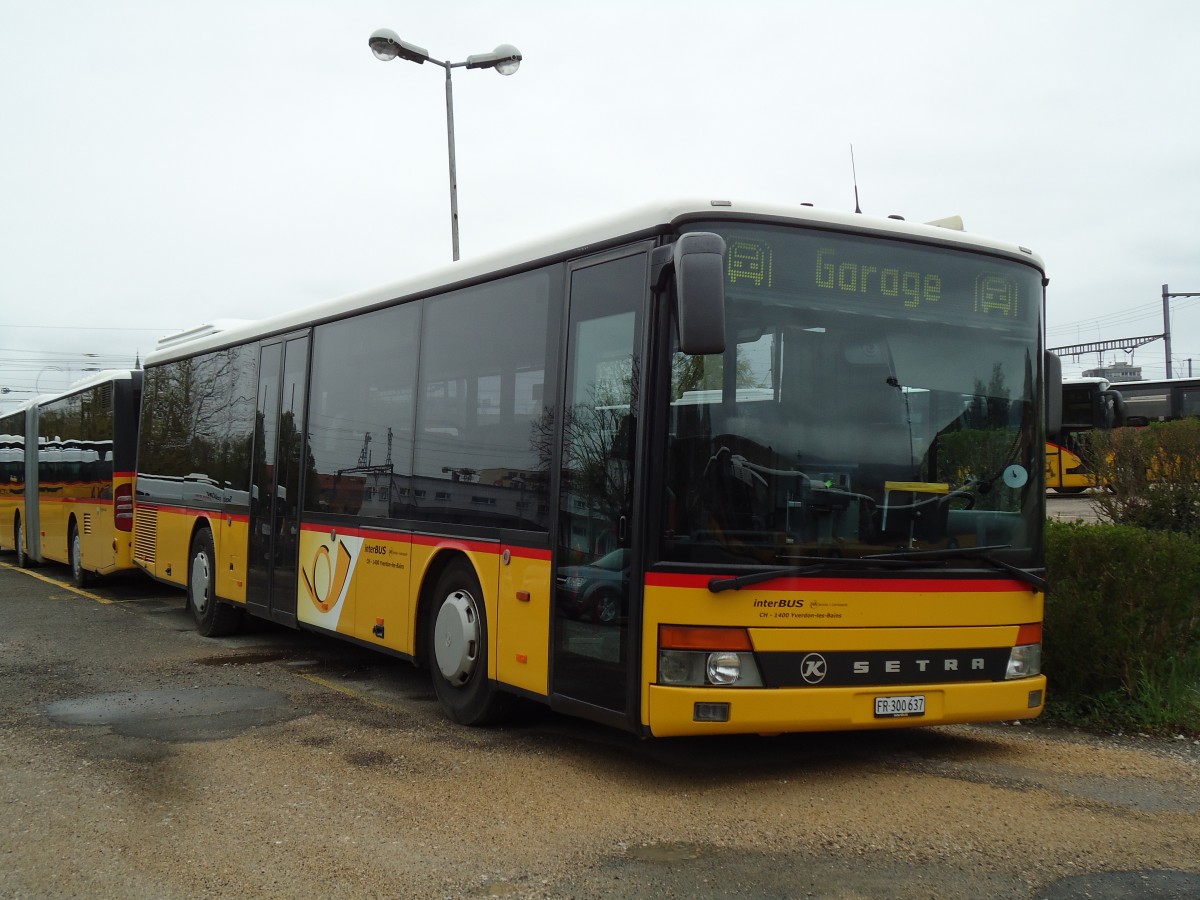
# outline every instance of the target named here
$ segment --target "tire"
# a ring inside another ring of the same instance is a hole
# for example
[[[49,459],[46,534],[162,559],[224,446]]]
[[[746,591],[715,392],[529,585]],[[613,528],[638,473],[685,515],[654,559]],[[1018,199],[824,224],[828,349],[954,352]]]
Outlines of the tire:
[[[81,538],[77,527],[72,525],[69,531],[68,540],[68,552],[73,582],[78,588],[85,588],[94,583],[94,574],[85,569],[82,562]]]
[[[215,578],[216,566],[214,544],[211,532],[206,528],[201,528],[193,538],[189,555],[187,595],[188,607],[201,635],[207,637],[218,637],[234,633],[241,624],[242,610],[217,599],[215,595]]]
[[[472,570],[466,564],[456,563],[447,568],[437,582],[429,617],[430,669],[436,696],[448,717],[457,723],[465,725],[493,724],[503,719],[508,712],[509,700],[488,677],[488,628],[482,591]]]
[[[14,529],[14,544],[17,557],[17,567],[24,569],[29,568],[33,565],[28,553],[23,526],[19,516],[18,516],[15,522]]]
[[[616,593],[608,590],[600,592],[595,598],[593,603],[594,619],[597,623],[608,625],[616,623],[621,615],[621,597]]]
[[[1086,489],[1085,487],[1078,486],[1076,487],[1057,487],[1053,489],[1056,493],[1066,495],[1074,495],[1083,493]]]

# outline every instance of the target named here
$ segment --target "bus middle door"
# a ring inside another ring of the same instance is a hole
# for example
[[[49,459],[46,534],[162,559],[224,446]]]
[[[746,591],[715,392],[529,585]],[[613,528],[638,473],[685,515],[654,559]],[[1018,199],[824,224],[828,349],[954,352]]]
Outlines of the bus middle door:
[[[247,570],[247,608],[253,614],[295,627],[297,619],[299,513],[303,478],[306,379],[309,343],[307,334],[263,345],[260,351],[259,376]]]

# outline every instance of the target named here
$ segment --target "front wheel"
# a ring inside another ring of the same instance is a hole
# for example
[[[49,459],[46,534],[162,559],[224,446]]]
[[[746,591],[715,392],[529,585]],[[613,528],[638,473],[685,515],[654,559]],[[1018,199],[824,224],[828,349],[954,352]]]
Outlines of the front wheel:
[[[215,575],[216,569],[214,543],[211,532],[205,528],[197,532],[192,542],[189,557],[187,596],[189,609],[201,635],[207,637],[218,637],[236,632],[241,622],[242,610],[217,599],[215,592]]]
[[[436,695],[448,716],[457,723],[467,725],[493,724],[503,718],[507,711],[508,700],[488,677],[487,624],[482,592],[473,571],[465,564],[455,564],[448,568],[438,580],[429,617],[430,627],[431,673]]]
[[[69,533],[69,557],[72,574],[73,582],[77,587],[84,588],[92,584],[94,579],[92,574],[83,567],[82,556],[81,538],[77,527],[72,526]]]

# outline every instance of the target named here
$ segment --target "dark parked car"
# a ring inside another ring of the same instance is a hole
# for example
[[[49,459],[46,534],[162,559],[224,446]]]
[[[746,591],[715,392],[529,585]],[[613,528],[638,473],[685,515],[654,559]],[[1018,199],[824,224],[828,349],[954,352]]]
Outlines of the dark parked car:
[[[615,623],[625,614],[630,570],[629,549],[622,548],[613,551],[586,565],[561,567],[557,572],[558,601],[562,610],[570,617],[605,624]]]

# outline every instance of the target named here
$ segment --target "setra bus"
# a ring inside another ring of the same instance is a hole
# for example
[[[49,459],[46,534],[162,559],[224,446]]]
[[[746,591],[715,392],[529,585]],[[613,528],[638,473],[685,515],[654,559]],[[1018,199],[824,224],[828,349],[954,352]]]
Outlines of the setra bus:
[[[132,562],[133,481],[142,372],[106,369],[80,381],[58,394],[39,396],[0,420],[0,463],[5,484],[0,492],[0,548],[15,550],[20,567],[52,561],[71,566],[74,583],[84,587],[97,576],[137,570]]]
[[[229,634],[246,614],[338,636],[428,667],[444,711],[460,724],[495,722],[518,697],[648,736],[873,728],[1036,717],[1043,707],[1043,413],[1059,370],[1042,349],[1044,268],[1031,250],[939,227],[840,213],[716,201],[656,206],[521,249],[259,322],[170,339],[146,358],[136,493],[134,561],[155,579],[183,588],[201,634]]]

